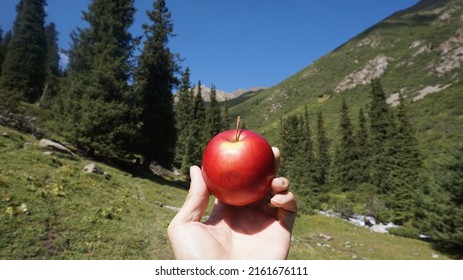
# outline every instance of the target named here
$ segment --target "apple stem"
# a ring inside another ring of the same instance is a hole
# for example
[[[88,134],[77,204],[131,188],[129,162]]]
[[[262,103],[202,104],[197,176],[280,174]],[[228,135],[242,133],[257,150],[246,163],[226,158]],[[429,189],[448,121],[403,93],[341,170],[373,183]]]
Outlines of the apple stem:
[[[235,130],[235,140],[236,142],[240,140],[239,139],[241,132],[240,126],[241,124],[241,118],[239,115],[237,118]]]

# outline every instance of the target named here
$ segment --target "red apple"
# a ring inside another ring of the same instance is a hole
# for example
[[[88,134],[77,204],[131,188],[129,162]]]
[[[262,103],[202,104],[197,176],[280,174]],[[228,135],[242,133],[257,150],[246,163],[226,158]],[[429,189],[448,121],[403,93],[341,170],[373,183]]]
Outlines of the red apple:
[[[222,132],[213,137],[204,150],[202,161],[202,174],[209,191],[217,198],[224,203],[236,206],[248,205],[261,199],[269,192],[271,182],[276,173],[275,158],[271,147],[264,137],[253,131],[237,129]]]

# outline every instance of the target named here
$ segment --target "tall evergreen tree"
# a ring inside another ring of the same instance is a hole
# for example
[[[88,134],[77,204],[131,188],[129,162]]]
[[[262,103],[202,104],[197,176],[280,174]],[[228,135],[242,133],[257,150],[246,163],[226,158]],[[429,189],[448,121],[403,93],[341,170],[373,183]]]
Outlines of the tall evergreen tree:
[[[324,185],[327,183],[329,167],[330,167],[331,161],[329,153],[329,140],[326,135],[326,131],[324,125],[324,120],[322,112],[317,113],[317,125],[316,134],[317,144],[316,155],[317,177],[317,181],[318,185]]]
[[[192,135],[193,106],[193,99],[194,97],[191,89],[190,76],[190,71],[188,67],[182,74],[181,84],[179,89],[177,102],[175,106],[177,135],[177,140],[175,160],[176,164],[180,169],[182,173],[187,173],[189,166],[193,165],[191,156],[188,150],[191,145]]]
[[[312,131],[310,124],[309,114],[306,106],[305,108],[304,114],[301,120],[302,124],[301,131],[303,135],[303,145],[302,160],[304,169],[302,175],[302,181],[305,186],[308,187],[311,193],[317,193],[321,191],[319,184],[318,186],[317,175],[316,160],[315,156],[313,140]]]
[[[153,160],[159,164],[166,167],[171,167],[174,161],[176,138],[175,118],[173,108],[173,87],[177,85],[178,81],[175,75],[179,70],[176,60],[176,56],[171,52],[168,46],[168,42],[173,35],[173,24],[171,18],[171,14],[164,0],[158,0],[153,3],[153,10],[146,12],[152,24],[144,24],[143,26],[146,39],[142,53],[139,59],[138,66],[135,76],[136,86],[136,92],[141,110],[141,120],[143,124],[141,128],[141,140],[139,146],[145,159],[145,166],[148,167]]]
[[[303,167],[300,164],[299,157],[303,151],[304,145],[303,141],[305,136],[301,132],[300,119],[295,115],[291,115],[286,118],[281,120],[280,133],[280,148],[283,154],[280,171],[281,175],[287,177],[292,183],[299,190],[301,171]]]
[[[42,106],[49,107],[49,103],[52,98],[56,95],[59,90],[59,78],[61,74],[61,68],[60,70],[59,60],[58,35],[56,28],[54,23],[51,23],[45,27],[47,46],[47,57],[45,66],[45,70],[46,76],[43,93],[40,99],[40,105]]]
[[[21,0],[16,8],[17,14],[13,27],[13,35],[9,43],[2,67],[2,74],[0,78],[0,88],[9,94],[18,94],[27,101],[32,103],[37,101],[41,96],[45,79],[46,45],[46,38],[44,26],[45,18],[45,10],[46,0]]]
[[[386,147],[389,137],[391,118],[389,110],[389,106],[386,102],[386,97],[379,79],[374,79],[371,84],[371,101],[369,113],[370,125],[370,138],[371,150],[370,175],[371,183],[376,186],[380,193],[386,191],[385,186],[387,178],[387,171],[388,157]]]
[[[415,225],[423,232],[430,235],[437,244],[444,249],[458,253],[457,257],[462,257],[463,247],[463,146],[461,143],[451,149],[451,155],[445,163],[436,164],[435,168],[443,168],[434,182],[428,182],[430,191],[423,193],[420,204],[415,213]]]
[[[197,165],[201,165],[202,154],[205,147],[209,139],[204,139],[205,114],[205,106],[204,101],[201,95],[202,85],[200,80],[196,88],[197,90],[193,102],[193,108],[192,131],[190,138],[188,142],[189,143],[189,147],[188,151],[191,156],[193,164]]]
[[[206,107],[205,116],[205,125],[204,129],[205,137],[206,141],[208,141],[217,134],[223,131],[223,122],[221,114],[221,110],[220,105],[217,100],[216,93],[216,87],[212,84],[210,94],[210,100]]]
[[[353,190],[356,184],[356,163],[355,144],[354,139],[349,112],[345,99],[343,99],[341,110],[341,116],[339,128],[340,141],[335,156],[334,167],[336,180],[336,184],[339,186],[342,191],[348,191]]]
[[[225,98],[223,110],[223,115],[222,122],[223,120],[222,129],[225,130],[229,130],[230,128],[230,123],[231,121],[229,113],[229,107],[228,100],[229,99]]]
[[[317,182],[315,160],[313,148],[312,136],[307,109],[306,108],[304,115],[299,117],[295,115],[291,115],[286,118],[281,120],[280,135],[280,148],[284,156],[282,162],[280,171],[282,175],[289,178],[299,194],[308,194],[320,192]]]
[[[369,171],[369,164],[370,156],[369,147],[370,149],[369,140],[369,135],[367,127],[367,121],[363,109],[364,108],[360,108],[358,114],[358,125],[357,130],[354,136],[354,140],[355,142],[354,147],[354,151],[356,155],[355,164],[355,180],[357,184],[370,182]]]
[[[88,12],[84,12],[83,17],[89,24],[88,28],[79,30],[72,35],[73,43],[70,53],[70,62],[68,66],[68,72],[66,92],[61,99],[61,105],[57,117],[62,125],[63,134],[88,154],[98,154],[109,157],[116,157],[125,155],[137,132],[137,128],[127,102],[130,92],[128,81],[131,77],[132,67],[130,60],[133,50],[133,38],[129,32],[129,28],[133,22],[135,10],[133,4],[133,0],[95,0],[89,5]]]
[[[395,222],[402,223],[409,221],[413,218],[414,206],[414,201],[418,191],[421,186],[420,177],[422,169],[422,161],[420,153],[418,149],[418,143],[414,135],[414,130],[408,119],[405,101],[400,94],[398,110],[394,123],[390,127],[390,137],[386,147],[388,158],[386,186],[389,205],[395,214]]]

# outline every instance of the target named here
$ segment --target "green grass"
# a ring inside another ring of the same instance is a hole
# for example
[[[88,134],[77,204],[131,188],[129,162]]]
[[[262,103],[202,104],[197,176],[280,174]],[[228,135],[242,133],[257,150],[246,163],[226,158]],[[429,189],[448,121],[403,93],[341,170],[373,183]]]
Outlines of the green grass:
[[[185,196],[185,191],[179,188],[145,179],[133,177],[129,174],[103,164],[98,164],[113,176],[109,181],[97,174],[85,174],[82,170],[90,161],[72,157],[55,152],[52,156],[44,154],[42,149],[37,146],[38,141],[29,136],[1,127],[0,132],[8,135],[0,137],[0,259],[171,259],[172,255],[165,231],[175,213],[157,204],[172,205],[181,205]]]
[[[293,241],[289,257],[291,259],[332,260],[351,260],[355,259],[364,260],[400,260],[441,259],[449,259],[446,255],[432,249],[429,243],[418,240],[405,238],[387,234],[375,233],[366,228],[354,226],[346,221],[339,219],[326,217],[321,215],[301,215],[296,221],[296,225],[294,231]],[[323,236],[329,236],[333,239],[327,240]]]
[[[181,206],[187,193],[182,184],[157,177],[149,179],[138,177],[104,164],[97,164],[111,174],[112,178],[108,180],[99,175],[82,173],[82,169],[91,161],[56,152],[52,155],[44,155],[44,150],[38,147],[38,140],[29,135],[4,127],[0,127],[0,259],[172,259],[173,255],[166,233],[167,226],[176,213],[162,205]],[[296,221],[289,259],[430,259],[437,258],[446,260],[446,256],[433,250],[430,244],[416,240],[369,232],[367,229],[356,227],[342,220],[324,217],[319,215],[300,215]],[[320,233],[332,236],[332,240],[326,241],[320,238]]]

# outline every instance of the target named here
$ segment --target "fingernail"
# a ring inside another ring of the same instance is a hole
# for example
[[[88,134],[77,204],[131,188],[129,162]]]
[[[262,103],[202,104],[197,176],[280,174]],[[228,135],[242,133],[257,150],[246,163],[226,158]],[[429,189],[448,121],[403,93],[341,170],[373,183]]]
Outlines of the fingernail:
[[[282,202],[282,201],[281,197],[277,196],[273,196],[275,197],[272,197],[271,201],[272,201],[277,204],[281,204]]]
[[[280,178],[277,178],[278,182],[278,185],[282,186],[283,187],[284,187],[286,183],[284,179]]]

